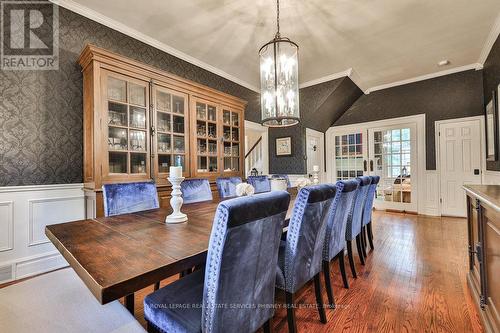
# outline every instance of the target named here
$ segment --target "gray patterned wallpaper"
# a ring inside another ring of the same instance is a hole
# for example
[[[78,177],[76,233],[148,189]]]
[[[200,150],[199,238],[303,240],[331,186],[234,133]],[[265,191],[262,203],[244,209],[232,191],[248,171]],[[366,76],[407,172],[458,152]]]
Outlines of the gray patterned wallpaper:
[[[82,182],[82,77],[77,60],[82,49],[88,42],[148,64],[239,97],[248,101],[246,118],[253,121],[260,121],[259,94],[200,68],[63,8],[59,8],[60,18],[60,68],[55,71],[0,71],[0,186]]]
[[[269,131],[269,170],[270,174],[305,174],[307,169],[306,158],[305,129],[303,125],[299,124],[294,126],[282,128],[271,128]],[[276,138],[287,137],[291,137],[292,145],[292,156],[276,156]]]
[[[484,65],[483,74],[484,98],[484,105],[488,104],[492,97],[492,92],[497,89],[500,82],[500,37],[498,37],[491,50]],[[487,170],[500,171],[500,161],[487,161]]]
[[[75,183],[82,182],[83,155],[82,148],[82,76],[80,67],[77,63],[78,56],[86,44],[90,43],[159,68],[241,98],[248,101],[245,118],[254,122],[260,122],[260,107],[259,94],[228,80],[86,18],[60,7],[59,11],[60,53],[59,71],[0,71],[0,186],[67,183]],[[350,79],[352,87],[337,89],[346,86],[345,79],[338,79],[300,90],[300,97],[303,120],[302,126],[283,129],[271,129],[270,134],[270,158],[271,172],[297,174],[306,173],[305,148],[305,126],[322,131],[329,127],[332,122],[332,115],[336,115],[339,107],[347,109],[341,96],[335,96],[333,92],[344,91],[348,95],[357,89]],[[293,144],[293,157],[275,157],[275,137],[292,136]]]
[[[479,115],[483,114],[482,71],[471,70],[390,88],[373,92],[360,98],[336,121],[334,125],[344,125],[421,114],[426,114],[426,170],[436,170],[435,136],[434,123],[438,120],[451,119]]]

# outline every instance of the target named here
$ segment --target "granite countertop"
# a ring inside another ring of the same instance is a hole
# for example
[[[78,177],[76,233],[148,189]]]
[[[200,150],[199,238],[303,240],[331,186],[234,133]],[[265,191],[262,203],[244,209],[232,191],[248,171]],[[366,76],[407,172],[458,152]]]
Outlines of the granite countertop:
[[[490,206],[500,212],[500,185],[464,185],[463,187],[465,191],[476,197],[486,204]]]

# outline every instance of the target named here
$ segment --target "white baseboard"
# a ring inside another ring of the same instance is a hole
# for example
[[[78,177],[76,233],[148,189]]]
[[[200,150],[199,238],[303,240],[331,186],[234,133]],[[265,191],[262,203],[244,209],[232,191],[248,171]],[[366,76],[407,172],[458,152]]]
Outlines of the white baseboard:
[[[15,265],[14,275],[14,279],[19,279],[46,272],[54,270],[60,268],[65,267],[69,265],[60,253],[58,251],[46,254],[45,254],[32,258],[19,260]]]
[[[45,185],[0,187],[0,283],[30,276],[67,266],[66,262],[46,236],[44,231],[46,225],[85,219],[85,202],[83,188],[83,184],[79,184],[67,184]]]

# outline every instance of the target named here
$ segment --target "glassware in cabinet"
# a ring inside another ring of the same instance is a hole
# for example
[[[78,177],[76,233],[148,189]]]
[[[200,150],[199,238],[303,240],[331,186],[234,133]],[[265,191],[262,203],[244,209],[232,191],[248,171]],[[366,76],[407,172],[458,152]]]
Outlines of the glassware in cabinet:
[[[187,171],[186,159],[185,155],[188,151],[187,132],[187,116],[186,111],[187,96],[179,92],[171,90],[161,86],[154,86],[153,91],[155,101],[154,106],[156,133],[156,145],[157,161],[155,162],[156,168],[156,172],[159,176],[156,182],[162,183],[166,183],[170,166],[178,165],[183,167],[184,176],[188,176]]]
[[[103,87],[106,93],[106,100],[107,111],[105,115],[107,122],[107,161],[105,170],[103,170],[103,179],[108,180],[114,179],[127,180],[132,174],[140,174],[149,175],[149,165],[147,141],[149,130],[147,127],[149,121],[146,109],[148,98],[148,83],[125,76],[104,71],[106,79]]]

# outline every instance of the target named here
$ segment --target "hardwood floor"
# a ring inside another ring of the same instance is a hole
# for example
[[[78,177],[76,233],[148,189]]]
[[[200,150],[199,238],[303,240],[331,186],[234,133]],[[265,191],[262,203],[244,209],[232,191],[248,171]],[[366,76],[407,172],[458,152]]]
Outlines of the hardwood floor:
[[[467,263],[467,241],[466,220],[455,218],[437,218],[395,213],[374,212],[374,251],[369,251],[366,266],[360,264],[356,254],[358,278],[353,280],[348,269],[350,289],[343,288],[337,262],[332,262],[332,280],[337,307],[335,310],[327,310],[328,324],[320,323],[318,313],[315,307],[315,297],[312,283],[305,286],[297,295],[297,323],[299,332],[482,332],[482,326],[466,285]],[[284,293],[277,291],[277,309],[273,320],[275,332],[287,332],[286,309],[280,307],[284,301]],[[136,294],[136,318],[145,326],[142,303],[144,296],[153,291],[153,287],[144,289]],[[322,278],[323,300],[327,300]],[[162,286],[175,279],[162,280]]]
[[[483,332],[480,320],[472,301],[466,282],[467,268],[467,241],[466,220],[457,218],[438,218],[386,212],[374,212],[374,251],[369,251],[366,266],[361,266],[355,250],[356,267],[359,277],[353,280],[347,267],[350,289],[343,288],[337,262],[331,262],[332,281],[337,307],[334,311],[327,309],[328,324],[320,323],[315,301],[313,283],[308,283],[297,295],[297,325],[300,332]],[[277,309],[273,321],[275,332],[287,333],[286,309],[282,308],[284,301],[284,294],[277,290]],[[143,298],[154,290],[152,286],[139,291],[135,296],[135,317],[146,328],[143,312]],[[177,276],[162,281],[162,286],[178,278]],[[326,302],[327,298],[322,278],[323,300]],[[0,286],[1,288],[20,281],[16,281]]]

